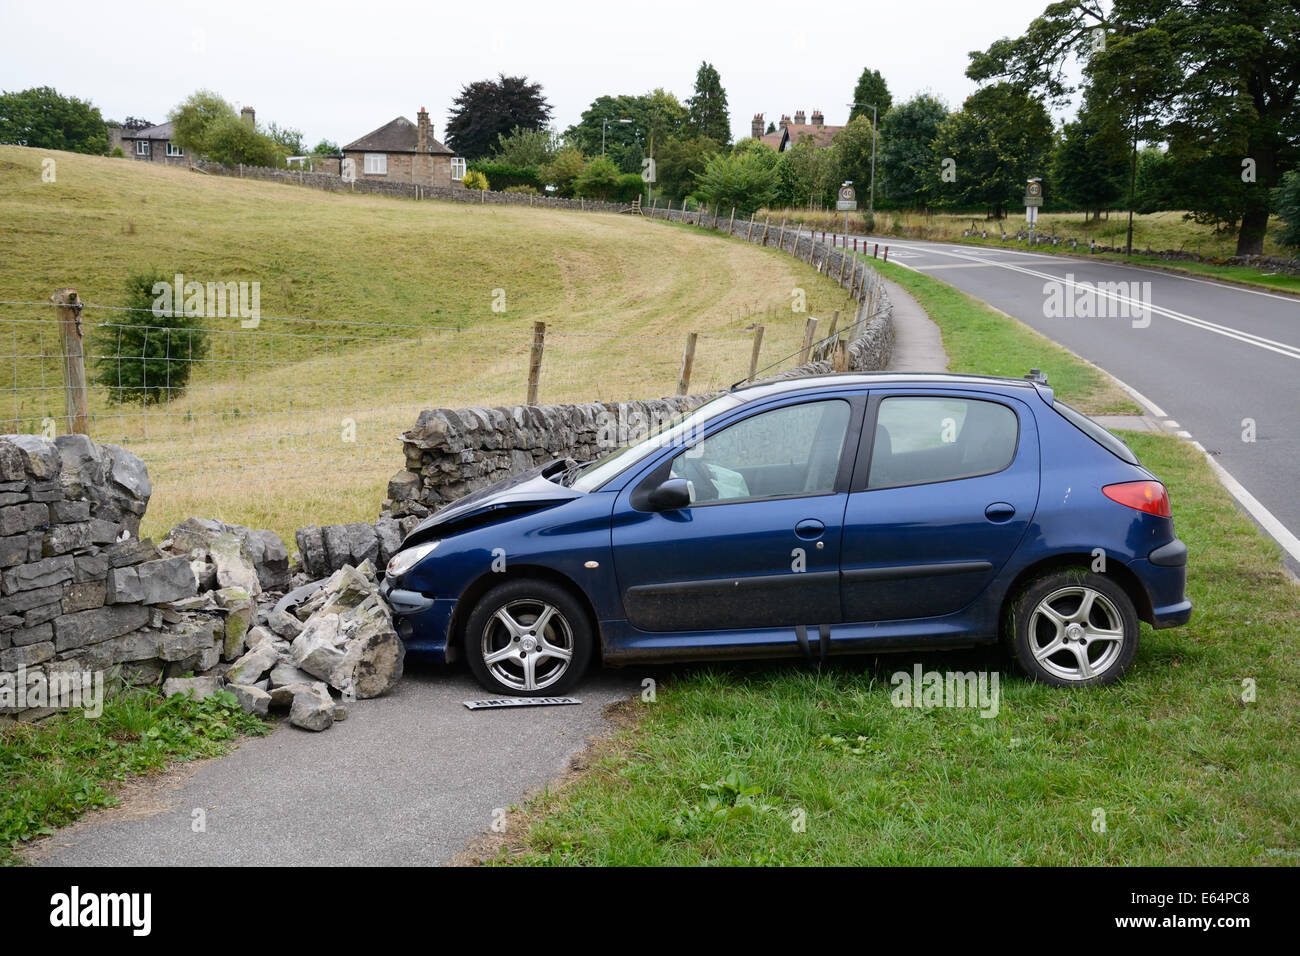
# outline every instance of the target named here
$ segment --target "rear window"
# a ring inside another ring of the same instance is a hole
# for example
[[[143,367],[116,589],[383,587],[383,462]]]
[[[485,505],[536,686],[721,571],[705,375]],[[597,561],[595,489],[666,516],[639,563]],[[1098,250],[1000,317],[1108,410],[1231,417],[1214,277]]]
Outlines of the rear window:
[[[1140,464],[1136,456],[1123,441],[1085,415],[1056,398],[1053,406],[1058,413],[1082,432],[1123,461],[1129,464],[1136,465]]]

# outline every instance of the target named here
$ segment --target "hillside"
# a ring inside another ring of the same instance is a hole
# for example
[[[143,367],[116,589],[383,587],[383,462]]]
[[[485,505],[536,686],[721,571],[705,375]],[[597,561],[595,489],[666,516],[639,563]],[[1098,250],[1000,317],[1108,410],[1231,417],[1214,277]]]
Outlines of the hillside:
[[[541,401],[646,398],[673,392],[687,332],[701,332],[693,382],[697,389],[727,384],[748,367],[754,321],[765,324],[763,362],[774,361],[797,349],[805,316],[791,312],[791,290],[805,289],[809,314],[828,315],[850,301],[834,283],[780,252],[626,216],[542,209],[395,200],[204,175],[124,160],[0,146],[0,301],[43,303],[56,288],[73,285],[91,306],[120,305],[127,274],[149,267],[204,282],[259,282],[262,323],[256,330],[241,330],[238,317],[211,320],[213,349],[185,392],[160,408],[112,407],[101,389],[92,389],[93,438],[125,443],[149,462],[156,489],[146,529],[156,535],[190,513],[272,528],[287,536],[302,524],[374,518],[387,480],[402,464],[396,437],[424,407],[518,403],[524,399],[532,324],[544,320],[549,329],[541,382]],[[36,430],[42,418],[62,415],[57,331],[49,308],[0,305],[3,354],[0,430]],[[115,312],[89,307],[83,315],[96,351],[111,351]],[[42,182],[41,160],[55,158],[55,182]]]

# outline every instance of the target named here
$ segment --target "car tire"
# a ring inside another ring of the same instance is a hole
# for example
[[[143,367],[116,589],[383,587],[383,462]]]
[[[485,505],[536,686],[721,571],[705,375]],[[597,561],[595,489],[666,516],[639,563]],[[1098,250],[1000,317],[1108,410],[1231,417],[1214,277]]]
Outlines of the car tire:
[[[468,664],[475,677],[488,690],[499,695],[531,697],[560,695],[575,686],[582,677],[590,658],[594,639],[593,628],[585,608],[568,590],[546,580],[518,579],[495,586],[478,601],[466,622],[464,644]],[[539,633],[537,624],[545,616]]]
[[[1139,624],[1135,608],[1127,593],[1110,577],[1080,569],[1064,569],[1034,580],[1011,604],[1005,624],[1005,637],[1018,666],[1035,680],[1058,687],[1083,687],[1109,684],[1119,679],[1135,658],[1138,648]]]

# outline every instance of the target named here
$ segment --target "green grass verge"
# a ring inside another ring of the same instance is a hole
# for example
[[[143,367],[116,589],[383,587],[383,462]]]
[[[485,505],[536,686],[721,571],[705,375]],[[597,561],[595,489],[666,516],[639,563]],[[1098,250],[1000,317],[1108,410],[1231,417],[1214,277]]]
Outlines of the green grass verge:
[[[0,723],[0,866],[22,863],[16,851],[25,842],[51,833],[92,809],[114,805],[113,785],[131,776],[156,772],[170,763],[222,755],[239,736],[258,736],[271,732],[269,724],[240,710],[233,693],[223,691],[199,702],[187,696],[161,697],[157,689],[119,689],[106,693],[101,716],[91,719],[76,711],[57,714],[37,724]]]
[[[1085,362],[1066,349],[1004,313],[934,277],[876,259],[870,261],[871,266],[911,294],[938,325],[949,357],[949,371],[1021,378],[1032,367],[1045,371],[1054,392],[1087,414],[1140,414],[1140,409],[1104,372]]]

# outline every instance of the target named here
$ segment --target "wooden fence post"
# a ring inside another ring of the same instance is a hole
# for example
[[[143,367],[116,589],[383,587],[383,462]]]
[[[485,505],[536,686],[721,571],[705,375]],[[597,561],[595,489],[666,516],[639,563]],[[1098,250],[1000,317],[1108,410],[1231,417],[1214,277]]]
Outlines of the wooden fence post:
[[[765,222],[760,244],[762,246],[766,246],[770,224],[770,216],[765,217]]]
[[[678,397],[688,395],[696,347],[698,333],[692,331],[688,336],[682,363],[677,392]]]
[[[83,306],[74,288],[63,288],[53,294],[50,300],[56,303],[60,329],[62,349],[62,366],[65,389],[65,408],[68,426],[71,433],[88,435],[88,411],[83,342],[84,338],[80,317]]]
[[[842,288],[844,275],[848,259],[847,243],[846,241],[846,246],[841,255],[841,264],[839,272],[838,281],[839,284]]]
[[[848,370],[848,342],[842,340],[834,343],[834,349],[832,353],[832,370],[836,372],[844,372]]]
[[[538,397],[540,374],[544,349],[546,323],[541,321],[535,321],[530,356],[528,383],[527,404],[531,406],[538,404]]]
[[[828,338],[834,336],[836,332],[840,315],[840,310],[834,310],[832,319],[827,336]]]
[[[809,317],[806,323],[804,336],[798,364],[801,366],[807,364],[813,340],[814,340],[818,319],[813,317]]]
[[[764,327],[761,323],[754,327],[754,341],[752,349],[749,373],[747,381],[752,382],[756,375],[761,346],[764,333]]]
[[[728,229],[728,235],[732,234],[734,226],[735,211],[735,207],[733,205],[731,212]]]
[[[785,222],[785,217],[783,217],[781,222],[778,241],[778,248],[783,250],[784,246]]]

